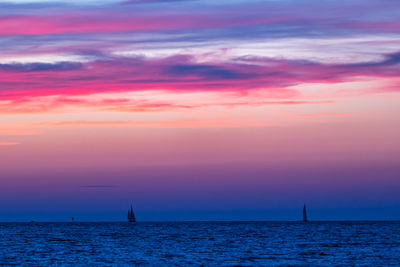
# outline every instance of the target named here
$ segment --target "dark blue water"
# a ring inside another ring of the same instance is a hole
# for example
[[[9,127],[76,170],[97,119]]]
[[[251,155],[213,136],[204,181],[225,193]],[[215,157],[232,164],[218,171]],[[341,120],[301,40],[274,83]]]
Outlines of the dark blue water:
[[[287,265],[361,265],[378,266],[387,265],[400,266],[400,222],[312,222],[307,224],[291,222],[210,222],[140,223],[135,224],[123,223],[0,223],[0,265],[118,265],[173,265],[184,266],[189,264],[211,266],[227,266],[240,265],[244,266]]]

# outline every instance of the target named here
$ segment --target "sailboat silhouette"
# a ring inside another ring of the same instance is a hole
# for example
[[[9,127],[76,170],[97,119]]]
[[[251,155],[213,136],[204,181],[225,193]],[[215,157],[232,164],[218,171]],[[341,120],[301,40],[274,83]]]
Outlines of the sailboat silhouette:
[[[303,222],[308,222],[308,219],[306,210],[306,206],[304,203],[303,210]]]
[[[132,204],[129,211],[128,209],[128,222],[136,222],[136,219],[134,214]]]

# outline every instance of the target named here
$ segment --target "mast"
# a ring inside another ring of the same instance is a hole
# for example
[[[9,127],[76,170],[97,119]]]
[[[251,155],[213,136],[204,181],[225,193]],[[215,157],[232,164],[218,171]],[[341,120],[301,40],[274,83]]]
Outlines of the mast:
[[[308,222],[307,214],[306,210],[306,206],[304,203],[303,210],[303,222]]]

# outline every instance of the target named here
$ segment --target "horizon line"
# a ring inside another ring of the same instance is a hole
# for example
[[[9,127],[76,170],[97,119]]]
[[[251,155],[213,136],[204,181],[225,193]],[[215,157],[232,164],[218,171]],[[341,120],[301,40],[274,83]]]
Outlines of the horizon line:
[[[200,222],[198,223],[207,222],[236,222],[240,223],[253,222],[293,222],[304,223],[301,219],[297,220],[150,220],[138,221],[134,223],[169,223],[174,222],[178,223],[191,222]],[[84,220],[80,221],[73,220],[75,221],[41,221],[33,220],[31,221],[0,221],[0,225],[2,223],[69,223],[73,224],[80,223],[120,223],[135,224],[127,221],[97,221]],[[355,219],[351,220],[347,219],[340,220],[339,218],[334,220],[310,220],[306,223],[333,222],[400,222],[400,219],[364,219],[366,220],[359,219]]]

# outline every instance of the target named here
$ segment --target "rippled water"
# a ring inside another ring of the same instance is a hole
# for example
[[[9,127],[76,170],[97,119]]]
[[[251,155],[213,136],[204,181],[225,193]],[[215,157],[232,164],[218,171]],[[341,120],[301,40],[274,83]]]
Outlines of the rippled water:
[[[235,265],[253,266],[262,265],[353,265],[400,265],[400,222],[312,222],[307,224],[291,222],[184,222],[142,223],[133,224],[121,223],[0,223],[0,265],[8,264],[25,265],[155,265],[175,265],[184,266],[190,264],[211,266],[222,265],[230,266]]]

